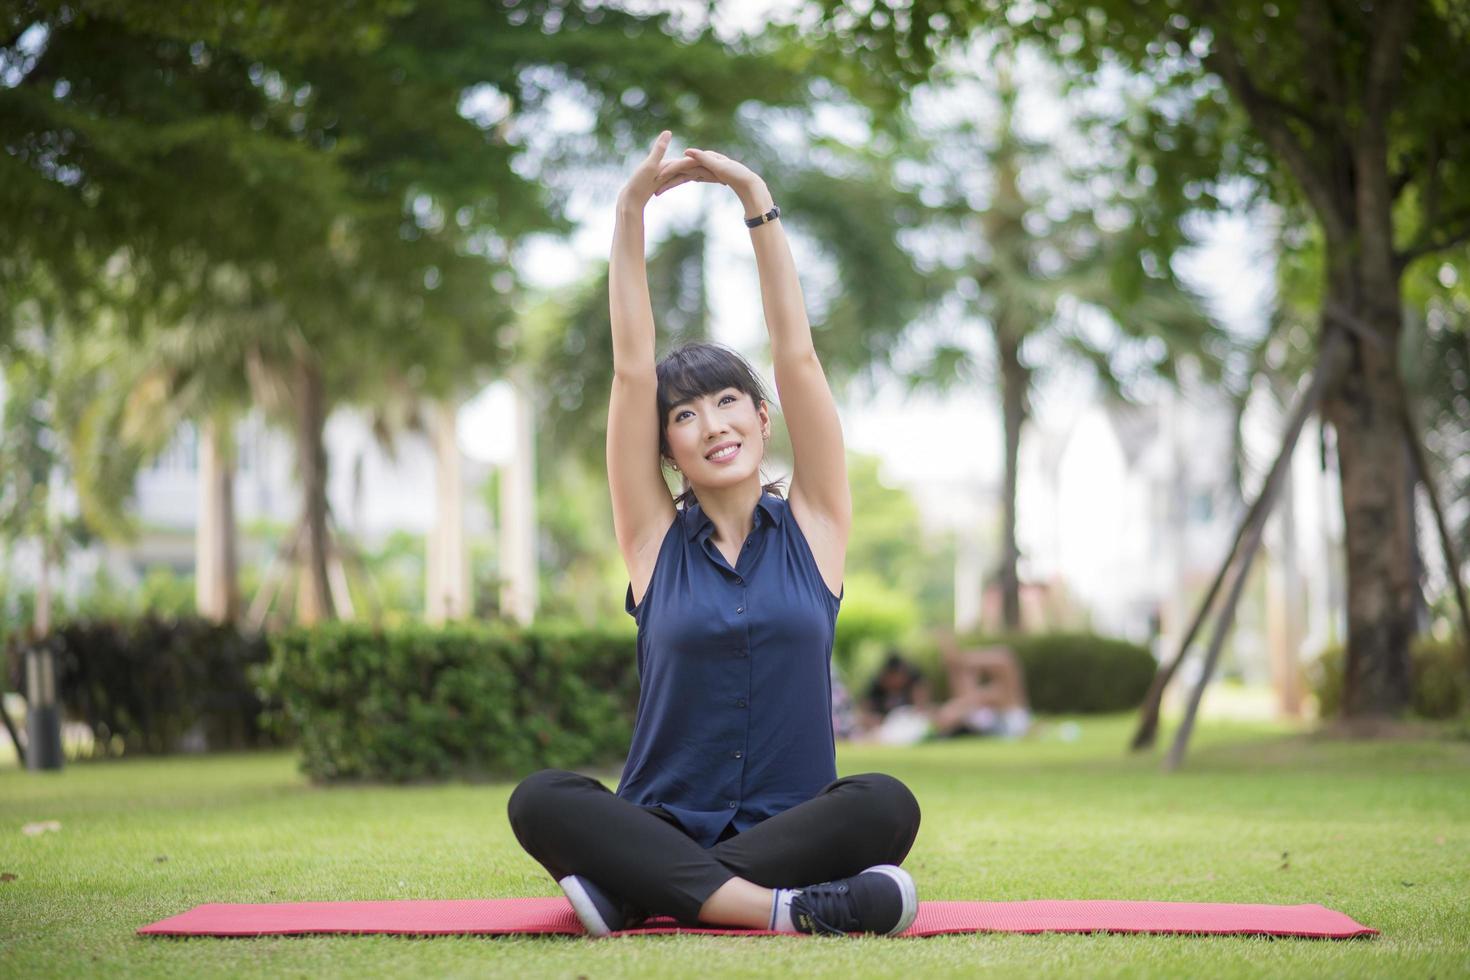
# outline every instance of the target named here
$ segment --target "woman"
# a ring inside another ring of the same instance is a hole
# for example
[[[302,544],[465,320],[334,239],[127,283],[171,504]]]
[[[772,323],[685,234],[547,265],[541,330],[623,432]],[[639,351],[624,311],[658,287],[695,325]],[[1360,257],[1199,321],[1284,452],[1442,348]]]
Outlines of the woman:
[[[536,773],[520,783],[509,801],[510,821],[520,843],[557,880],[590,934],[601,935],[635,924],[649,914],[669,914],[684,922],[799,932],[893,934],[907,929],[918,909],[914,882],[899,866],[918,832],[919,810],[911,792],[894,778],[876,773],[836,779],[829,666],[851,510],[837,409],[816,356],[791,254],[767,187],[750,169],[716,152],[689,148],[679,160],[663,160],[671,133],[664,131],[620,192],[609,274],[614,373],[609,413],[607,460],[616,536],[631,579],[625,604],[638,623],[640,698],[632,745],[616,796],[593,779],[555,769]],[[778,497],[759,475],[771,419],[759,380],[739,355],[711,344],[686,345],[655,364],[655,332],[645,273],[643,211],[651,197],[689,181],[724,184],[743,201],[755,249],[776,377],[796,459],[789,499]],[[682,474],[686,490],[671,501],[660,461]]]

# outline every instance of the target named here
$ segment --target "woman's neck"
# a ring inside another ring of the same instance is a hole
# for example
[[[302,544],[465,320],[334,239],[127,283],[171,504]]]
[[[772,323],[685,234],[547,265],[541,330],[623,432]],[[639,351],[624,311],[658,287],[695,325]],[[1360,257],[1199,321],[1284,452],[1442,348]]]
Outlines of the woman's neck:
[[[747,537],[753,525],[753,514],[763,492],[763,488],[758,475],[735,485],[723,488],[702,488],[695,491],[696,498],[704,514],[709,517],[715,528],[714,536],[717,544],[741,542]]]

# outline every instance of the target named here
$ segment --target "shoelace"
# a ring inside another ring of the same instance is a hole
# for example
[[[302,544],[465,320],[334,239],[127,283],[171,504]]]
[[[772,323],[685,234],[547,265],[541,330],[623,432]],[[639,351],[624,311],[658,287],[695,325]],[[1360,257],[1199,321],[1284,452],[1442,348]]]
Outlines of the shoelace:
[[[860,925],[852,914],[850,904],[850,889],[846,882],[808,887],[792,899],[792,918],[797,922],[800,915],[813,932],[820,931],[827,934],[844,934],[857,929]],[[834,920],[844,922],[848,927],[839,926]]]

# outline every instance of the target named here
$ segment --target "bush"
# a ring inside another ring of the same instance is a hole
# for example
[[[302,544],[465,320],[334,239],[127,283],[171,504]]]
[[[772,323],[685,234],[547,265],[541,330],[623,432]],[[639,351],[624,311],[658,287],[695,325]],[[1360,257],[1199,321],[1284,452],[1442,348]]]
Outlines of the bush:
[[[516,776],[538,768],[577,766],[615,760],[626,751],[637,703],[636,642],[630,631],[592,631],[553,626],[519,631],[504,627],[457,626],[442,628],[413,625],[384,630],[353,624],[333,624],[287,632],[272,639],[272,660],[256,675],[262,686],[281,706],[271,716],[277,731],[297,737],[303,754],[302,769],[315,780],[368,779],[403,781],[451,777]]]
[[[847,577],[842,605],[836,624],[833,646],[833,656],[840,670],[856,674],[863,673],[880,663],[887,648],[902,645],[903,638],[912,632],[918,620],[918,612],[911,597],[894,590],[872,576],[856,573]]]
[[[1090,634],[1051,633],[1005,637],[961,637],[963,646],[1007,645],[1014,651],[1023,669],[1028,697],[1033,710],[1044,713],[1098,713],[1132,710],[1142,703],[1157,669],[1156,661],[1148,650],[1129,642]]]
[[[180,750],[191,733],[202,735],[205,749],[235,749],[267,745],[271,739],[260,723],[262,704],[248,675],[249,667],[265,663],[269,652],[265,640],[242,635],[237,629],[196,618],[168,619],[145,615],[139,618],[75,620],[62,624],[37,643],[52,651],[56,663],[58,695],[67,716],[85,723],[94,735],[94,756],[124,753],[162,754]],[[10,661],[17,665],[16,689],[25,692],[24,647],[14,640]]]
[[[1412,713],[1424,718],[1442,719],[1456,717],[1470,705],[1470,668],[1467,664],[1464,646],[1454,638],[1444,642],[1430,637],[1419,637],[1411,644],[1410,653],[1413,676]],[[1334,645],[1323,651],[1308,670],[1319,704],[1319,715],[1324,718],[1341,715],[1345,683],[1345,648]]]

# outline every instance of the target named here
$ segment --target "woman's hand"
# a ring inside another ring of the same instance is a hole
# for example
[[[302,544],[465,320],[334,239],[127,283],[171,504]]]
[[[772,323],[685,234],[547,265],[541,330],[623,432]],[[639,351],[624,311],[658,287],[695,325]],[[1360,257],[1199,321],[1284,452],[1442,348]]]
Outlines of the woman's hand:
[[[722,184],[730,187],[744,199],[751,191],[762,183],[761,179],[746,166],[718,152],[694,148],[687,148],[683,157],[663,164],[658,173],[654,195],[659,195],[675,186],[692,181]]]
[[[667,166],[662,160],[671,139],[671,131],[665,129],[657,136],[649,153],[634,170],[619,193],[619,202],[641,209],[660,187],[661,168]]]

